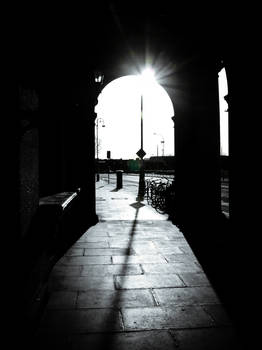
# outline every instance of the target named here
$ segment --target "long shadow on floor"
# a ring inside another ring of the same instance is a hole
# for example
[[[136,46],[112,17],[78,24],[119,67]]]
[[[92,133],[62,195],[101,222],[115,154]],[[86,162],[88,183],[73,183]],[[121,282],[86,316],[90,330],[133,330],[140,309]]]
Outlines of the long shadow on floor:
[[[128,246],[126,253],[126,257],[124,261],[122,271],[118,275],[126,276],[125,275],[127,271],[129,256],[132,255],[132,247],[134,240],[137,223],[137,221],[139,210],[144,206],[139,201],[130,205],[136,210],[134,218],[131,229],[129,234],[130,238]],[[119,314],[114,311],[119,310],[121,301],[122,290],[117,289],[114,299],[112,301],[112,311],[109,315],[104,321],[104,327],[102,326],[101,328],[107,329],[109,324],[111,329],[113,329],[115,325],[119,323]],[[105,332],[101,338],[97,348],[99,350],[109,349],[113,349],[114,344],[114,334]]]

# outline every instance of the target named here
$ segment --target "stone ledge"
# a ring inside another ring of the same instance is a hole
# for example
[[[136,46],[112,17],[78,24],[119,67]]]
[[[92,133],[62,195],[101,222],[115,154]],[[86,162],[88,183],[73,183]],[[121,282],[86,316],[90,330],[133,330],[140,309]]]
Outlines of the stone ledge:
[[[63,193],[58,193],[53,195],[40,198],[39,203],[39,208],[40,210],[45,209],[50,209],[55,210],[56,213],[58,213],[62,214],[64,211],[74,199],[75,198],[77,197],[78,193],[76,192],[61,192]]]

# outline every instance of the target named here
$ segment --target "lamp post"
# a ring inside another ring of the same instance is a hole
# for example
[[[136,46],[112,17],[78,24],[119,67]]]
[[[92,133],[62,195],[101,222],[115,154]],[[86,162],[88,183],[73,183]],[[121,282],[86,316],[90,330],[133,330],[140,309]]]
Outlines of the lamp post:
[[[174,158],[175,156],[175,148],[176,150],[175,144],[176,140],[175,135],[175,115],[171,117],[172,120],[174,124]]]
[[[96,104],[97,102],[97,98],[101,91],[104,79],[104,75],[100,71],[96,71],[94,72],[94,76],[96,91]],[[96,144],[97,162],[97,180],[98,182],[100,178],[99,173],[99,159],[98,140],[98,126],[99,122],[103,122],[103,127],[105,126],[102,118],[96,118],[95,127],[96,125]]]
[[[101,180],[100,179],[99,168],[99,145],[98,132],[99,128],[98,130],[99,123],[102,123],[102,127],[105,127],[104,120],[101,118],[97,118],[96,121],[95,125],[96,127],[96,148],[97,158],[96,156],[97,160],[97,181]]]
[[[137,154],[140,158],[140,164],[139,183],[138,195],[137,199],[138,201],[142,201],[144,200],[145,184],[144,165],[144,161],[143,159],[146,153],[145,152],[143,149],[143,90],[141,94],[140,105],[141,117],[140,121],[141,141],[141,147]]]
[[[140,102],[141,130],[141,147],[137,154],[139,156],[140,160],[140,164],[139,183],[138,195],[137,200],[141,202],[144,198],[145,188],[145,182],[144,165],[144,161],[143,159],[146,154],[146,153],[143,148],[143,120],[144,98],[144,91],[148,84],[149,87],[155,80],[154,77],[154,73],[150,68],[146,68],[142,73],[140,77],[140,88],[141,86]]]
[[[164,138],[161,134],[155,133],[153,133],[153,135],[157,135],[162,137],[161,144],[162,142],[162,156],[164,156],[164,146],[165,142]],[[158,143],[157,145],[157,158],[158,156]]]

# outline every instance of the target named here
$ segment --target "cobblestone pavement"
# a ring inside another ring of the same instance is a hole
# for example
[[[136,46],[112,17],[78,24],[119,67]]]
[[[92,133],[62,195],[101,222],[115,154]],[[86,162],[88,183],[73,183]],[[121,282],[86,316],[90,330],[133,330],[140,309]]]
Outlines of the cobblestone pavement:
[[[89,229],[67,252],[58,262],[52,272],[50,279],[50,297],[37,334],[38,348],[89,349],[139,350],[174,349],[241,349],[236,339],[234,329],[219,299],[181,232],[165,216],[158,213],[144,202],[137,202],[135,193],[126,189],[115,190],[113,185],[100,181],[97,185],[97,212],[100,222]]]

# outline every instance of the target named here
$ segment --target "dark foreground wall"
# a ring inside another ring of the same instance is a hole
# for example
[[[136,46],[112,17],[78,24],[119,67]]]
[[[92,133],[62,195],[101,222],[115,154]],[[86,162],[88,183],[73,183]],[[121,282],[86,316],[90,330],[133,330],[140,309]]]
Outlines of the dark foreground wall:
[[[13,161],[15,165],[17,185],[14,190],[18,192],[16,196],[17,219],[13,262],[17,269],[17,283],[19,290],[16,302],[24,327],[25,334],[31,331],[45,301],[48,276],[53,266],[59,258],[70,246],[79,237],[91,226],[97,222],[95,210],[94,135],[94,122],[95,118],[94,107],[98,91],[94,84],[87,86],[83,85],[81,80],[72,80],[65,82],[61,77],[53,76],[44,77],[40,75],[33,78],[28,74],[22,74],[16,86],[16,109],[18,138],[12,138],[16,141]],[[56,204],[57,195],[62,194],[66,196],[76,192],[76,195],[64,209],[63,202]],[[52,199],[47,205],[40,205],[47,196]],[[93,71],[89,80],[93,80]]]

